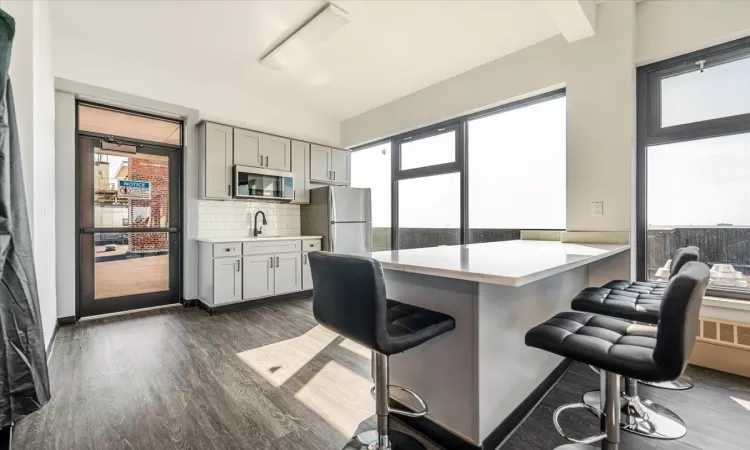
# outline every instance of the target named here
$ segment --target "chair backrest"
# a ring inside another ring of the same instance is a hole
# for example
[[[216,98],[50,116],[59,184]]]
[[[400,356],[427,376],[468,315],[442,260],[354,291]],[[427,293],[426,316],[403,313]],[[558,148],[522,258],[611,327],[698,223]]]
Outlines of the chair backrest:
[[[689,246],[687,247],[679,248],[675,253],[672,259],[672,263],[670,269],[670,279],[679,273],[681,269],[687,262],[694,261],[698,261],[699,257],[699,251],[698,247],[694,246]]]
[[[656,346],[653,355],[654,361],[662,370],[667,377],[675,379],[680,376],[685,367],[692,352],[695,343],[699,325],[699,315],[702,302],[709,280],[709,269],[707,265],[696,261],[691,261],[684,264],[678,273],[669,282],[661,304]]]
[[[380,263],[372,258],[337,254],[326,252],[310,252],[309,259],[313,283],[313,313],[316,320],[324,326],[375,351],[379,349],[379,342],[384,342],[386,334],[386,311],[387,301],[382,267]]]

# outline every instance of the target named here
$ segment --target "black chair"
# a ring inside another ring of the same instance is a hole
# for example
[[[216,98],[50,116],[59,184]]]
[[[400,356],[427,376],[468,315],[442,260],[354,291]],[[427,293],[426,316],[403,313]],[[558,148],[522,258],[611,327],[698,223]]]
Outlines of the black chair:
[[[601,413],[584,403],[560,406],[555,412],[553,418],[555,427],[562,436],[575,443],[562,446],[557,449],[576,450],[591,449],[590,444],[602,441],[602,449],[617,450],[620,439],[621,407],[620,376],[649,381],[665,381],[677,378],[683,372],[694,346],[699,325],[699,312],[709,277],[709,267],[699,262],[687,262],[667,284],[660,308],[660,319],[658,327],[645,326],[605,316],[579,312],[564,312],[533,328],[526,335],[525,344],[600,368],[606,381],[604,409]],[[588,438],[577,440],[566,436],[559,424],[559,414],[570,408],[586,408],[600,415],[602,434]]]
[[[405,388],[389,385],[389,355],[406,351],[455,328],[455,320],[450,316],[437,312],[387,299],[382,267],[378,261],[370,258],[335,254],[324,252],[311,252],[309,258],[313,282],[313,313],[319,323],[341,335],[364,346],[373,352],[375,386],[372,391],[376,401],[377,430],[360,433],[347,443],[344,449],[425,449],[416,439],[406,434],[389,430],[389,412],[412,417],[421,417],[427,413],[427,406],[417,394]],[[389,388],[399,389],[413,395],[423,408],[419,411],[406,411],[389,407]]]
[[[654,325],[659,323],[661,306],[666,289],[667,283],[661,282],[638,282],[617,280],[610,282],[599,288],[586,288],[574,298],[571,304],[573,310],[605,315],[631,321]],[[656,383],[643,380],[628,379],[624,381],[624,398],[623,423],[636,424],[626,429],[631,432],[649,437],[661,439],[677,439],[687,434],[687,428],[679,416],[667,408],[651,401],[645,400],[638,394],[638,382],[660,388],[677,390],[688,389],[693,385],[691,380],[684,375],[674,380]],[[691,246],[679,249],[675,252],[670,269],[670,279],[676,275],[685,264],[699,259],[699,251],[697,247]],[[596,409],[604,408],[599,389],[585,394],[583,402]]]

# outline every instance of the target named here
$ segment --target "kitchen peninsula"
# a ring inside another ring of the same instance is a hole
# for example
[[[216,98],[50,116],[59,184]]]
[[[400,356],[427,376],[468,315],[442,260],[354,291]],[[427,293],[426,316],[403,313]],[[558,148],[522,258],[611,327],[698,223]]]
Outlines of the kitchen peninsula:
[[[428,419],[477,447],[494,434],[496,428],[553,373],[563,360],[558,356],[526,347],[523,339],[527,330],[559,312],[570,309],[570,300],[582,289],[603,279],[625,278],[629,276],[629,245],[585,244],[520,240],[512,241],[379,252],[371,255],[383,264],[388,298],[449,314],[456,319],[456,329],[403,354],[391,356],[390,383],[412,389],[424,398],[429,408]],[[391,395],[405,403],[406,398]]]

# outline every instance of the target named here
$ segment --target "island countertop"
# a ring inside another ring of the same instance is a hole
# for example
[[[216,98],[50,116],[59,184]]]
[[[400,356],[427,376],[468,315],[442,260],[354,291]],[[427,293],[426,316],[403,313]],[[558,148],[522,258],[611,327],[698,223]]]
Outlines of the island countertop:
[[[384,269],[493,284],[511,286],[522,286],[611,256],[629,250],[629,245],[566,243],[550,241],[515,240],[486,243],[376,252],[370,255],[382,263]]]

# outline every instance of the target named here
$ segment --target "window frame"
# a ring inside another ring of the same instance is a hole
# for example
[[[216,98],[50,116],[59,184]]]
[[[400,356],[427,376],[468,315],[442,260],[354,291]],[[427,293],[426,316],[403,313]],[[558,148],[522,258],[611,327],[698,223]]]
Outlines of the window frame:
[[[564,97],[566,96],[566,88],[560,88],[548,92],[465,115],[375,141],[350,148],[354,152],[390,142],[391,148],[391,236],[392,250],[398,250],[399,208],[398,182],[402,180],[454,173],[460,173],[460,245],[468,244],[470,226],[469,221],[469,177],[468,162],[469,156],[468,141],[468,121],[505,112]],[[455,149],[456,155],[453,162],[402,170],[401,165],[401,146],[405,143],[446,133],[455,131],[456,145]]]
[[[647,276],[646,258],[647,246],[647,147],[653,146],[746,133],[750,133],[750,113],[736,115],[665,127],[661,123],[662,116],[661,79],[695,71],[697,61],[702,60],[707,68],[750,56],[750,37],[746,37],[637,68],[637,127],[636,150],[636,276],[638,280],[645,281]],[[750,301],[750,289],[738,289],[709,287],[706,295]]]

